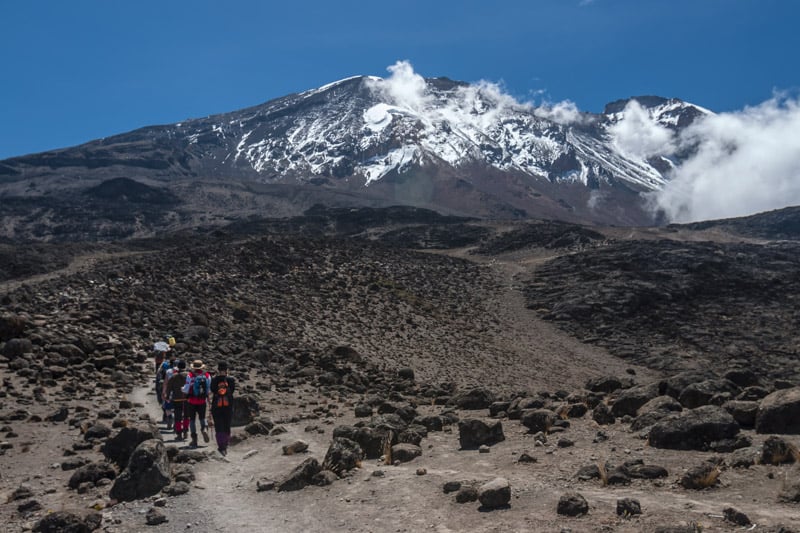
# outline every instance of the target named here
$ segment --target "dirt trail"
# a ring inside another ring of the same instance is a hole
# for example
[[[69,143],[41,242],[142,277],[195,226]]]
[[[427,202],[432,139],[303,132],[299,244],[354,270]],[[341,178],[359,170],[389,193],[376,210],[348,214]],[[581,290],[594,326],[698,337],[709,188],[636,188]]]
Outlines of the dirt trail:
[[[156,252],[140,251],[126,251],[109,253],[101,252],[75,256],[66,267],[41,274],[36,275],[21,279],[6,281],[0,281],[0,293],[8,293],[26,285],[34,285],[63,276],[68,276],[82,271],[86,271],[90,270],[101,263],[121,258],[147,254]]]

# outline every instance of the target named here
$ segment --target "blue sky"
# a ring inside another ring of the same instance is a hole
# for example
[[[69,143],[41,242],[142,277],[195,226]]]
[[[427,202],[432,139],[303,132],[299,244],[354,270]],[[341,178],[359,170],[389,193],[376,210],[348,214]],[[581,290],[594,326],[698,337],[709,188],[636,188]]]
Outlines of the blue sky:
[[[715,111],[735,111],[771,99],[774,89],[796,94],[800,83],[798,22],[800,3],[794,0],[569,0],[486,1],[408,0],[402,3],[345,0],[317,2],[213,1],[3,0],[0,11],[0,159],[77,144],[144,126],[231,111],[356,74],[387,76],[386,66],[408,59],[418,74],[470,81],[486,80],[501,83],[506,91],[521,100],[573,101],[584,111],[600,112],[607,101],[645,93],[679,97]]]

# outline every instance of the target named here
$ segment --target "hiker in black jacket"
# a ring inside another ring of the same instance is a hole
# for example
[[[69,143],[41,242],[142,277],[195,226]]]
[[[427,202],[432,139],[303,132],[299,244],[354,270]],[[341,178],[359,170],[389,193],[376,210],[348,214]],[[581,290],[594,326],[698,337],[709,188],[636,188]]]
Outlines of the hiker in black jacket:
[[[225,361],[218,364],[218,374],[212,379],[210,388],[212,395],[211,413],[213,420],[214,428],[219,451],[223,456],[227,454],[227,449],[230,438],[233,409],[233,396],[235,388],[235,381],[233,377],[228,376],[228,365]]]

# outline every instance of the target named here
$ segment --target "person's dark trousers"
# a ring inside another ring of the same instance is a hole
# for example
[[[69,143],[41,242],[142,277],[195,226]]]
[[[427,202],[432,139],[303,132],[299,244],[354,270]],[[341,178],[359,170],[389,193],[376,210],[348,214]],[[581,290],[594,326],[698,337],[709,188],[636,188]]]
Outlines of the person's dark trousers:
[[[201,430],[205,430],[206,419],[206,403],[198,405],[187,402],[187,415],[189,419],[189,426],[192,442],[191,440],[192,445],[197,446],[197,432],[195,418],[196,414],[200,423]]]
[[[215,435],[219,450],[224,452],[227,448],[230,439],[232,418],[232,407],[212,407],[211,413],[214,421],[214,425]]]
[[[174,428],[176,435],[180,438],[182,437],[182,433],[188,429],[188,414],[187,403],[184,399],[180,401],[174,401]]]

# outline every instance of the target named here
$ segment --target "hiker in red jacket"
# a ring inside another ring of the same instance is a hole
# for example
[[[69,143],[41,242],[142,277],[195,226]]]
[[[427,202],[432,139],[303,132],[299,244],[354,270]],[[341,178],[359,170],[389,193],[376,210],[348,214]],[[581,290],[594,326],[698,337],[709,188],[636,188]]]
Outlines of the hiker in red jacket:
[[[211,379],[210,374],[205,371],[205,366],[202,361],[198,359],[193,361],[183,389],[185,394],[187,395],[186,416],[189,420],[189,427],[191,435],[191,439],[190,448],[197,448],[197,433],[195,415],[198,417],[204,442],[209,442],[209,436],[207,428],[206,414],[207,404],[209,400]]]

